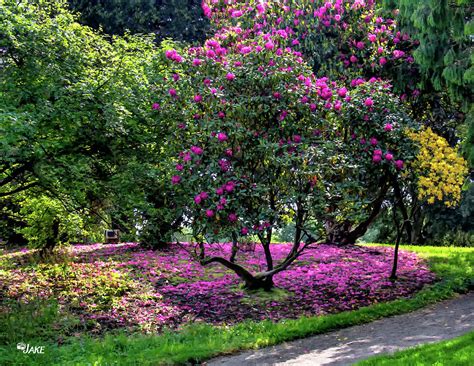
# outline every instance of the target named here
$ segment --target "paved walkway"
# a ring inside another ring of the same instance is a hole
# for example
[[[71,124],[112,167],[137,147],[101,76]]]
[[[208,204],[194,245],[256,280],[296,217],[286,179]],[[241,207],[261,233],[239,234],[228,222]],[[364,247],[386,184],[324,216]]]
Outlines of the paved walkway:
[[[245,366],[250,365],[296,365],[300,366],[335,365],[348,365],[376,354],[388,353],[425,343],[435,342],[459,336],[474,329],[474,292],[406,314],[382,319],[363,325],[343,329],[258,350],[247,351],[233,356],[215,358],[209,361],[207,365]]]

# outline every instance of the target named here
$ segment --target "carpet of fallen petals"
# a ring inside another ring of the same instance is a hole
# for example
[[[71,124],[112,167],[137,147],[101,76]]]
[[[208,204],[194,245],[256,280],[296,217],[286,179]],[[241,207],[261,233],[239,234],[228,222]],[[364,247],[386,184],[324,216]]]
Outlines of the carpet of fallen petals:
[[[276,275],[274,279],[277,290],[272,293],[243,291],[238,276],[218,264],[203,267],[192,258],[194,247],[190,244],[171,245],[167,251],[155,251],[144,249],[135,243],[75,245],[65,249],[56,261],[40,264],[32,259],[35,253],[26,249],[0,252],[0,301],[15,300],[26,302],[53,299],[59,302],[61,310],[75,316],[90,329],[102,331],[109,329],[123,328],[145,332],[155,332],[167,328],[177,328],[189,322],[204,322],[220,325],[237,323],[247,319],[258,320],[269,319],[275,321],[283,319],[340,312],[411,295],[436,279],[424,261],[411,252],[400,251],[398,281],[392,283],[388,278],[392,264],[392,248],[356,246],[340,247],[323,244],[307,250],[289,269]],[[264,269],[264,255],[257,244],[255,251],[239,252],[236,260],[256,272]],[[207,252],[229,257],[230,244],[212,244]],[[291,246],[287,244],[274,244],[272,250],[276,261],[283,259]]]

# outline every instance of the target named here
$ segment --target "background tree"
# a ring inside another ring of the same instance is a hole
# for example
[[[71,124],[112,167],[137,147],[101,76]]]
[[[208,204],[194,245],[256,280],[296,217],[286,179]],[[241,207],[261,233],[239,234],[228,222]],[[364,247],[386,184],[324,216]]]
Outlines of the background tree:
[[[396,17],[399,27],[416,38],[419,44],[412,53],[418,69],[418,87],[421,93],[416,103],[411,104],[414,117],[421,120],[434,131],[446,138],[451,146],[457,145],[459,141],[463,141],[462,150],[469,163],[472,181],[473,154],[474,142],[472,138],[474,131],[472,101],[472,90],[474,86],[472,49],[472,38],[474,34],[473,7],[471,2],[462,0],[448,1],[431,1],[417,2],[401,0],[397,1],[390,0],[383,4],[390,9],[399,9]],[[466,242],[462,238],[472,236],[472,229],[465,225],[455,226],[456,235],[453,231],[453,227],[444,227],[445,231],[441,232],[440,217],[449,222],[463,217],[471,202],[469,193],[472,189],[472,184],[467,180],[460,208],[447,209],[441,205],[434,207],[422,207],[414,221],[414,226],[418,226],[418,234],[411,238],[414,243],[429,240],[439,242],[436,238],[458,238],[461,245]]]
[[[80,25],[66,7],[66,3],[45,1],[25,2],[2,0],[0,10],[1,84],[0,119],[0,199],[26,191],[34,187],[50,197],[68,202],[71,210],[88,207],[90,214],[99,214],[111,224],[118,217],[133,217],[133,208],[144,206],[143,184],[133,184],[133,180],[143,180],[148,176],[160,180],[155,169],[163,151],[161,143],[164,131],[149,116],[149,101],[153,92],[150,86],[150,70],[159,72],[160,68],[151,68],[154,45],[150,37],[126,36],[107,37],[85,26]]]

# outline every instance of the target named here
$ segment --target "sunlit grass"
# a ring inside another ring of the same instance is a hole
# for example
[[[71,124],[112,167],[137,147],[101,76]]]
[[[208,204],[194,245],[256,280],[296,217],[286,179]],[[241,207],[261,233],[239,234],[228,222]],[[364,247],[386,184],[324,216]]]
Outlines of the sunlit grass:
[[[421,365],[440,365],[453,366],[472,365],[474,360],[474,331],[467,334],[450,340],[423,345],[397,352],[392,355],[385,355],[373,357],[358,363],[357,366],[381,366],[385,365],[394,366]]]

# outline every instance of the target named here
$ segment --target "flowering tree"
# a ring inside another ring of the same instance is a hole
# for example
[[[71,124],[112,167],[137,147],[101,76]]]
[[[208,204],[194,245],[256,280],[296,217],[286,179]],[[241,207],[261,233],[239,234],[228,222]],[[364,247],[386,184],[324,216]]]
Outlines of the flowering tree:
[[[391,92],[391,84],[379,78],[342,78],[336,83],[325,77],[317,78],[302,57],[302,53],[288,45],[288,34],[282,31],[265,32],[223,22],[215,24],[222,24],[215,35],[201,47],[178,51],[169,48],[164,55],[168,63],[167,71],[159,82],[157,99],[152,108],[159,124],[174,124],[173,140],[165,147],[176,154],[169,162],[169,184],[172,188],[169,196],[187,226],[191,228],[197,245],[196,256],[202,264],[219,263],[236,272],[250,289],[272,288],[274,274],[286,269],[307,247],[322,238],[349,243],[361,236],[379,212],[388,192],[400,178],[400,173],[409,167],[418,144],[406,131],[416,131],[420,127],[408,117],[399,101]],[[255,274],[237,263],[237,254],[242,237],[255,234],[264,249],[267,269]],[[283,260],[274,264],[271,241],[272,233],[288,221],[294,223],[295,229],[292,247]],[[206,247],[229,238],[233,241],[233,249],[229,257],[206,255]],[[232,19],[241,18],[242,10],[233,10],[229,14]]]
[[[154,113],[164,123],[175,122],[175,148],[174,172],[169,177],[174,204],[186,219],[199,246],[199,257],[202,264],[217,262],[235,271],[245,282],[248,288],[270,288],[275,274],[287,268],[307,246],[315,242],[324,225],[336,220],[341,215],[362,221],[361,217],[373,216],[374,196],[380,206],[389,182],[388,177],[403,168],[403,144],[409,142],[403,131],[411,123],[391,94],[389,84],[376,78],[366,81],[357,78],[346,88],[324,78],[316,79],[297,51],[282,46],[280,38],[263,36],[244,40],[229,32],[224,38],[226,45],[213,38],[200,48],[192,48],[185,52],[169,49],[164,56],[168,59],[170,73],[161,81],[162,93],[159,103],[153,104]],[[240,238],[251,234],[257,235],[266,255],[267,270],[254,275],[235,262]],[[277,264],[272,263],[271,240],[273,231],[283,225],[286,219],[295,224],[293,246],[285,259]],[[206,256],[205,245],[220,241],[231,237],[234,245],[230,258]],[[377,185],[382,181],[380,191],[368,192],[362,183]]]
[[[317,131],[327,123],[326,115],[332,113],[332,108],[324,109],[325,100],[321,95],[330,90],[326,80],[316,80],[304,62],[291,50],[279,51],[265,39],[259,38],[246,45],[241,44],[224,49],[216,40],[209,41],[204,48],[192,49],[184,56],[171,49],[166,55],[177,67],[177,73],[167,80],[173,85],[167,91],[168,95],[157,108],[160,118],[177,118],[177,149],[185,148],[177,153],[175,172],[170,179],[178,206],[182,208],[200,248],[199,256],[202,264],[217,262],[235,271],[244,281],[248,288],[271,288],[273,275],[288,267],[305,247],[314,241],[307,229],[315,207],[320,207],[322,194],[316,178],[329,166],[325,162],[334,147],[333,142],[323,140]],[[235,262],[239,238],[254,233],[265,250],[267,267],[265,272],[254,275]],[[282,224],[285,216],[291,216],[297,226],[292,249],[281,263],[274,265],[270,245],[273,230]],[[206,257],[204,242],[213,243],[229,237],[233,240],[233,252],[230,258]]]

